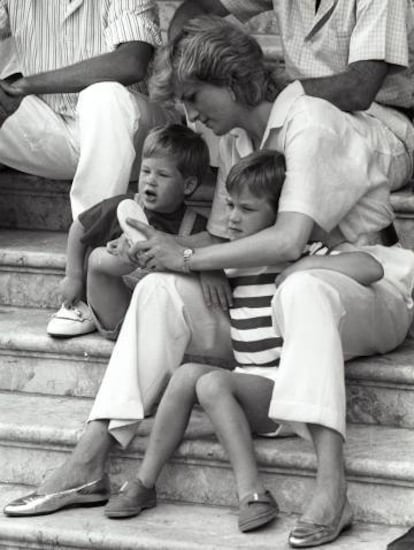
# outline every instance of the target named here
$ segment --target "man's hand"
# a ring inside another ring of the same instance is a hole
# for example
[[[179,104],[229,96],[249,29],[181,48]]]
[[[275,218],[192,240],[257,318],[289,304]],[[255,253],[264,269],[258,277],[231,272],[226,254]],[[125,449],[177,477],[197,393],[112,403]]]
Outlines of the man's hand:
[[[13,85],[9,84],[3,80],[0,80],[0,127],[9,116],[13,115],[16,110],[18,109],[23,98],[23,95],[19,94],[14,95],[14,94],[9,93],[10,89]]]
[[[127,218],[127,223],[141,232],[147,239],[146,241],[140,241],[131,246],[128,254],[131,261],[135,262],[139,261],[145,269],[161,271],[169,270],[179,272],[183,271],[183,252],[185,248],[177,244],[176,239],[172,236],[156,230],[152,227],[148,225],[131,218]]]
[[[83,278],[80,276],[65,276],[63,280],[60,282],[59,289],[63,305],[66,307],[70,307],[82,298],[84,289]]]
[[[200,281],[205,302],[208,307],[218,307],[226,311],[232,306],[233,301],[231,288],[228,280],[223,271],[219,270],[215,271],[200,272]]]
[[[6,94],[12,97],[23,97],[30,94],[27,85],[27,81],[23,76],[12,82],[8,82],[7,80],[1,81],[0,84]]]

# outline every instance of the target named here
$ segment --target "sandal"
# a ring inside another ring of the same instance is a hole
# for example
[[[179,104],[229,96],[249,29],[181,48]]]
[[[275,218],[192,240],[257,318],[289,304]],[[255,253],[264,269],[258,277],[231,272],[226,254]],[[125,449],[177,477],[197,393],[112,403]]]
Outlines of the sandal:
[[[240,531],[245,532],[251,531],[259,528],[274,520],[278,516],[279,508],[277,503],[272,495],[268,490],[263,493],[253,493],[243,498],[239,504],[239,513],[238,524]]]

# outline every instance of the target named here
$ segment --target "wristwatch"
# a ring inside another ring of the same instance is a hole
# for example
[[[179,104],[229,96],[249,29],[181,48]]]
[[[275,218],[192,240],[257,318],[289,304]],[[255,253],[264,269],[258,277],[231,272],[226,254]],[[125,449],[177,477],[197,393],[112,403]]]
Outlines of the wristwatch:
[[[183,271],[187,273],[191,273],[190,261],[192,256],[194,252],[194,250],[190,248],[186,248],[183,252]]]

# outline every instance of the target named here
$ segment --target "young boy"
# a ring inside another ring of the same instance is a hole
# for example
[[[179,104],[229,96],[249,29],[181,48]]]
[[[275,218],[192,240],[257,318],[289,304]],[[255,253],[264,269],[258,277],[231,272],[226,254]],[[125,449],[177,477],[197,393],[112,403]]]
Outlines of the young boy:
[[[60,286],[64,306],[51,318],[47,330],[50,335],[62,337],[73,336],[98,330],[108,339],[116,339],[122,321],[129,302],[131,292],[123,277],[136,270],[138,265],[130,261],[127,255],[129,243],[122,231],[117,216],[117,207],[129,195],[121,195],[104,200],[83,213],[72,223],[68,238],[66,272]],[[209,159],[208,148],[200,136],[187,127],[175,123],[151,131],[144,142],[138,188],[139,193],[134,198],[143,211],[149,224],[162,231],[176,235],[187,235],[205,231],[206,219],[184,204],[185,200],[205,178],[209,170]],[[85,291],[85,268],[86,260],[88,265],[86,278],[88,305],[81,301]]]
[[[194,404],[198,402],[208,415],[221,442],[225,447],[234,471],[239,501],[239,529],[244,532],[259,528],[277,518],[278,506],[270,492],[265,490],[258,473],[251,434],[274,434],[281,431],[268,415],[273,386],[277,381],[278,363],[282,341],[272,318],[271,302],[276,291],[275,278],[283,276],[283,269],[300,269],[309,258],[313,263],[305,268],[324,268],[338,270],[367,286],[383,277],[383,270],[379,262],[370,255],[360,251],[334,256],[309,256],[317,251],[327,253],[323,246],[313,245],[307,248],[306,256],[290,267],[280,266],[238,270],[227,270],[233,289],[233,305],[230,311],[232,337],[237,368],[232,372],[199,363],[183,365],[172,375],[158,409],[148,446],[136,479],[125,484],[119,493],[111,498],[105,510],[106,517],[119,518],[138,515],[142,510],[156,505],[155,483],[163,467],[182,440]],[[284,158],[273,151],[260,151],[246,157],[231,169],[226,184],[228,195],[228,239],[237,239],[251,235],[275,223],[279,198],[285,176]]]

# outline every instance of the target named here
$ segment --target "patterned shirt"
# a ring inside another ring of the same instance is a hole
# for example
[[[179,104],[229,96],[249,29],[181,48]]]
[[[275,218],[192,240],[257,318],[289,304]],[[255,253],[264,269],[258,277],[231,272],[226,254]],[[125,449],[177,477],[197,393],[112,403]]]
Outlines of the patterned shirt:
[[[57,69],[115,50],[119,44],[131,41],[141,41],[156,47],[161,44],[161,39],[156,2],[151,0],[0,0],[0,40],[13,35],[22,72],[26,76]],[[75,116],[78,94],[72,93],[48,94],[40,96],[55,112],[68,116]],[[130,88],[146,93],[145,82]]]
[[[223,5],[240,20],[244,21],[261,12],[273,9],[276,14],[282,41],[287,72],[292,79],[300,79],[329,76],[343,72],[350,63],[366,60],[382,60],[394,66],[386,78],[376,98],[377,103],[372,106],[372,114],[381,120],[404,141],[406,131],[402,123],[391,110],[382,108],[379,104],[407,108],[414,108],[414,2],[410,0],[322,0],[317,11],[315,0],[222,0]]]

